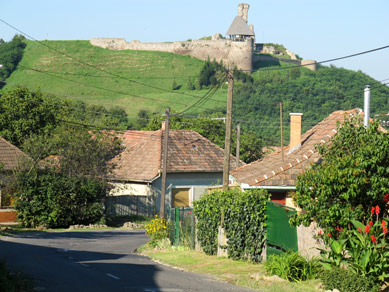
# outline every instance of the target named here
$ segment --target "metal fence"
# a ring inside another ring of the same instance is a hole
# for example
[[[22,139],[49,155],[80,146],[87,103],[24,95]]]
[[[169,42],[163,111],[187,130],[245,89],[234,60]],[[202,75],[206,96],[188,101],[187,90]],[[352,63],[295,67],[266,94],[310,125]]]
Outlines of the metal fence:
[[[193,208],[183,207],[176,207],[172,208],[168,214],[169,233],[169,237],[173,245],[178,246],[185,246],[194,249],[195,247],[195,217],[193,212]]]
[[[106,214],[113,216],[136,215],[150,217],[154,215],[155,211],[154,205],[152,201],[146,196],[133,196],[126,195],[122,196],[110,196],[106,198]]]

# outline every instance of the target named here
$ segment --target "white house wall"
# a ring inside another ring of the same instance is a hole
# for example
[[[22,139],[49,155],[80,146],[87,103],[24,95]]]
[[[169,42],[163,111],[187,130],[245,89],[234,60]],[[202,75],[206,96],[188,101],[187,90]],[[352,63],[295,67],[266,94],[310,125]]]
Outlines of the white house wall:
[[[153,191],[150,185],[145,184],[133,183],[112,183],[110,184],[114,187],[110,190],[109,195],[112,196],[129,196],[127,195],[136,196],[149,196],[153,195]]]

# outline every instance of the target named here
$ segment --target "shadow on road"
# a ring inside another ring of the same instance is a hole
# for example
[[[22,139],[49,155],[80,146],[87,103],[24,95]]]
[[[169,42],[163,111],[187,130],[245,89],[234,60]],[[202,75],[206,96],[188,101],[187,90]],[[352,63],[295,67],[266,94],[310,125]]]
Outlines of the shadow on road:
[[[132,235],[136,236],[143,233],[137,231],[133,232],[94,232],[55,232],[51,233],[41,232],[26,233],[0,239],[0,257],[5,258],[8,266],[22,267],[25,273],[35,279],[35,288],[41,291],[159,291],[155,279],[159,268],[147,258],[130,252],[118,252],[111,245],[118,242],[118,238],[123,237],[124,243]],[[71,242],[75,240],[79,243],[77,249],[69,249],[66,241]],[[100,249],[105,248],[107,252],[93,251],[93,248]],[[115,241],[109,240],[115,237]],[[50,244],[54,246],[44,246]]]

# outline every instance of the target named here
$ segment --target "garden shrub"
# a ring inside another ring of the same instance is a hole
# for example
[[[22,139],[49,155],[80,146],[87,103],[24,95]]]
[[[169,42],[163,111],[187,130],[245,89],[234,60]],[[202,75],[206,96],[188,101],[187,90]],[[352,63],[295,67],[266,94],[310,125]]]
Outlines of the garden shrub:
[[[167,239],[169,234],[168,235],[167,220],[157,215],[155,215],[155,217],[150,223],[146,225],[145,229],[146,231],[146,235],[150,237],[150,239],[148,245],[152,247],[156,247],[159,243],[161,241],[164,239]]]
[[[271,255],[268,259],[264,264],[265,269],[268,274],[272,275],[276,275],[282,278],[291,282],[295,282],[308,280],[316,278],[320,270],[320,265],[317,259],[307,260],[297,252],[288,252],[278,255]]]
[[[90,178],[70,176],[55,171],[51,169],[33,169],[31,170],[25,170],[18,173],[15,207],[18,212],[18,218],[24,226],[29,227],[45,226],[50,228],[61,227],[67,227],[74,224],[88,224],[98,222],[104,215],[104,209],[105,187],[101,182]]]
[[[205,195],[199,200],[194,203],[194,212],[198,220],[197,227],[197,237],[202,248],[205,253],[212,255],[216,254],[217,250],[217,240],[218,228],[221,224],[225,230],[228,240],[227,245],[228,256],[234,259],[250,260],[254,262],[260,262],[262,259],[261,254],[266,238],[266,202],[269,198],[269,194],[263,190],[250,190],[245,192],[241,192],[237,190],[230,190],[225,192],[219,191]],[[222,223],[222,216],[224,222]]]
[[[380,291],[380,284],[376,283],[371,277],[366,277],[355,273],[350,270],[338,267],[334,267],[333,269],[329,270],[325,270],[321,273],[320,277],[325,288],[329,290],[337,289],[342,292],[376,292]]]

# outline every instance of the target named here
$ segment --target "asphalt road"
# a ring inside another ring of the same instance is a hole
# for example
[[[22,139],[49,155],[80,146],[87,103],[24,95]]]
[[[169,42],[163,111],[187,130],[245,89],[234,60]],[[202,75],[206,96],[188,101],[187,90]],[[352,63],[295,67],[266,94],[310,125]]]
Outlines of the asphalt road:
[[[6,259],[8,265],[23,268],[24,272],[34,278],[35,291],[51,291],[55,292],[68,291],[119,291],[166,292],[201,291],[255,291],[224,283],[206,275],[202,275],[186,272],[155,263],[148,258],[134,253],[135,249],[148,241],[143,231],[103,230],[101,231],[45,232],[27,232],[14,235],[0,237],[0,257]]]

